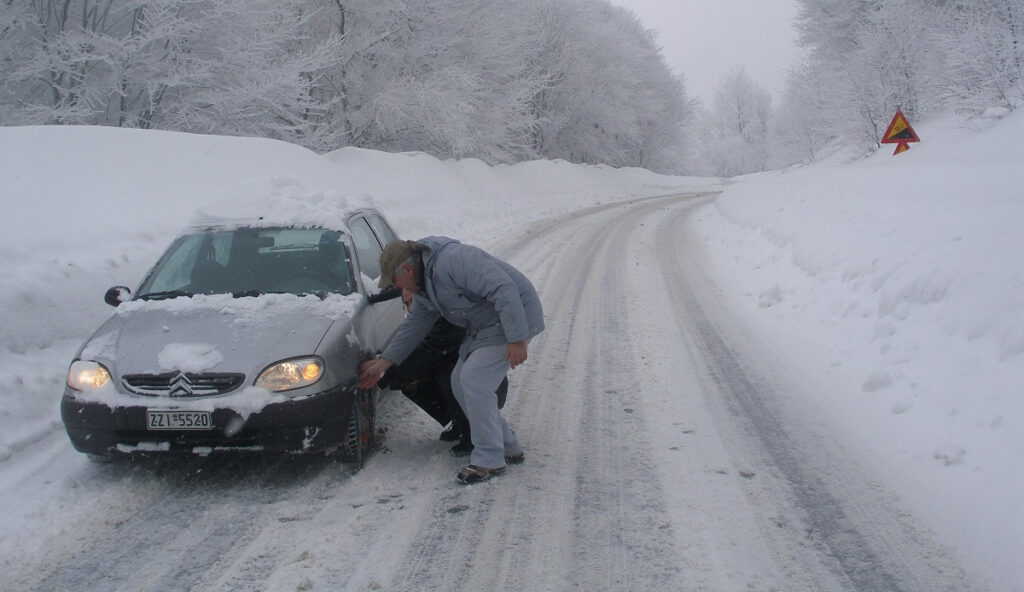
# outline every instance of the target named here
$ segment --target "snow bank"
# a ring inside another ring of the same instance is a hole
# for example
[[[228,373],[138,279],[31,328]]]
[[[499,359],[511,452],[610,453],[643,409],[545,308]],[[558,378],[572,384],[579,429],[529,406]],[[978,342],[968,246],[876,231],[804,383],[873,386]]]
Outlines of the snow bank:
[[[1024,451],[1024,253],[1024,112],[978,133],[954,121],[914,123],[923,141],[897,157],[888,148],[855,163],[837,162],[745,177],[727,190],[700,222],[723,289],[756,330],[780,348],[779,354],[807,380],[816,399],[806,403],[822,408],[843,440],[855,444],[869,465],[883,467],[904,495],[952,540],[963,540],[987,572],[1010,578],[1005,558],[1024,556],[1024,512],[1021,501],[1021,473]]]
[[[423,153],[391,154],[355,148],[345,148],[325,155],[332,161],[350,186],[372,194],[375,202],[385,209],[389,220],[404,237],[415,238],[432,235],[451,235],[469,243],[482,244],[517,227],[544,220],[600,203],[686,191],[700,191],[716,185],[715,180],[658,175],[645,169],[576,165],[561,161],[538,161],[492,167],[479,160],[442,161]]]

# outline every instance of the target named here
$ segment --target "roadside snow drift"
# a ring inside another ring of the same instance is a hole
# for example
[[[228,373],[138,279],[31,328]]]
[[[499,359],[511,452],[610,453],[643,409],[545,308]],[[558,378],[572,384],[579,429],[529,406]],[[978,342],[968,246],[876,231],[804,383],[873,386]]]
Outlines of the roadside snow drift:
[[[896,157],[885,147],[869,158],[853,162],[837,161],[738,179],[705,214],[702,227],[726,296],[804,380],[815,398],[806,402],[822,409],[843,441],[852,442],[867,461],[884,469],[893,484],[950,539],[967,548],[987,573],[998,575],[1003,589],[1020,589],[1022,572],[1014,559],[1024,555],[1024,289],[1024,115],[1019,112],[979,132],[951,120],[914,124],[924,141]]]

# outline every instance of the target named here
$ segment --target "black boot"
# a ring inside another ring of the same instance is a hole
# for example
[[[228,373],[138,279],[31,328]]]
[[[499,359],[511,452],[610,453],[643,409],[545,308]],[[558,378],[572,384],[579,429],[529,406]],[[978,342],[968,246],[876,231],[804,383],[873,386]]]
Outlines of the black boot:
[[[450,452],[452,455],[457,457],[466,456],[470,454],[474,448],[472,443],[469,438],[461,438],[457,444],[451,448]]]
[[[450,425],[448,428],[441,432],[439,439],[443,441],[453,442],[461,439],[461,433],[455,425]]]

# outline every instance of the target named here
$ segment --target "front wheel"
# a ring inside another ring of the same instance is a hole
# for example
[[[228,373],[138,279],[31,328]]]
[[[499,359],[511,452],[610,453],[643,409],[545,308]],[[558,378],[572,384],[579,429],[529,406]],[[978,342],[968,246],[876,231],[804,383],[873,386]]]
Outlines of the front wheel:
[[[377,388],[370,390],[357,390],[350,418],[346,428],[346,432],[339,449],[341,461],[352,464],[355,470],[362,468],[367,454],[373,443],[376,415]]]

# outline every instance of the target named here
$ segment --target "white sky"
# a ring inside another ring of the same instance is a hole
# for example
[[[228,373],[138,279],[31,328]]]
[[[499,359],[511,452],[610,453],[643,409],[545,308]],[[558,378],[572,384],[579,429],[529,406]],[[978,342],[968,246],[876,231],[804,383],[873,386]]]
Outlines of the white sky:
[[[745,66],[747,74],[764,89],[771,93],[777,104],[781,96],[787,70],[797,55],[792,20],[796,13],[795,0],[610,0],[613,4],[632,9],[646,26],[656,31],[668,63],[675,71],[684,75],[688,93],[710,105],[722,75],[738,65]]]

